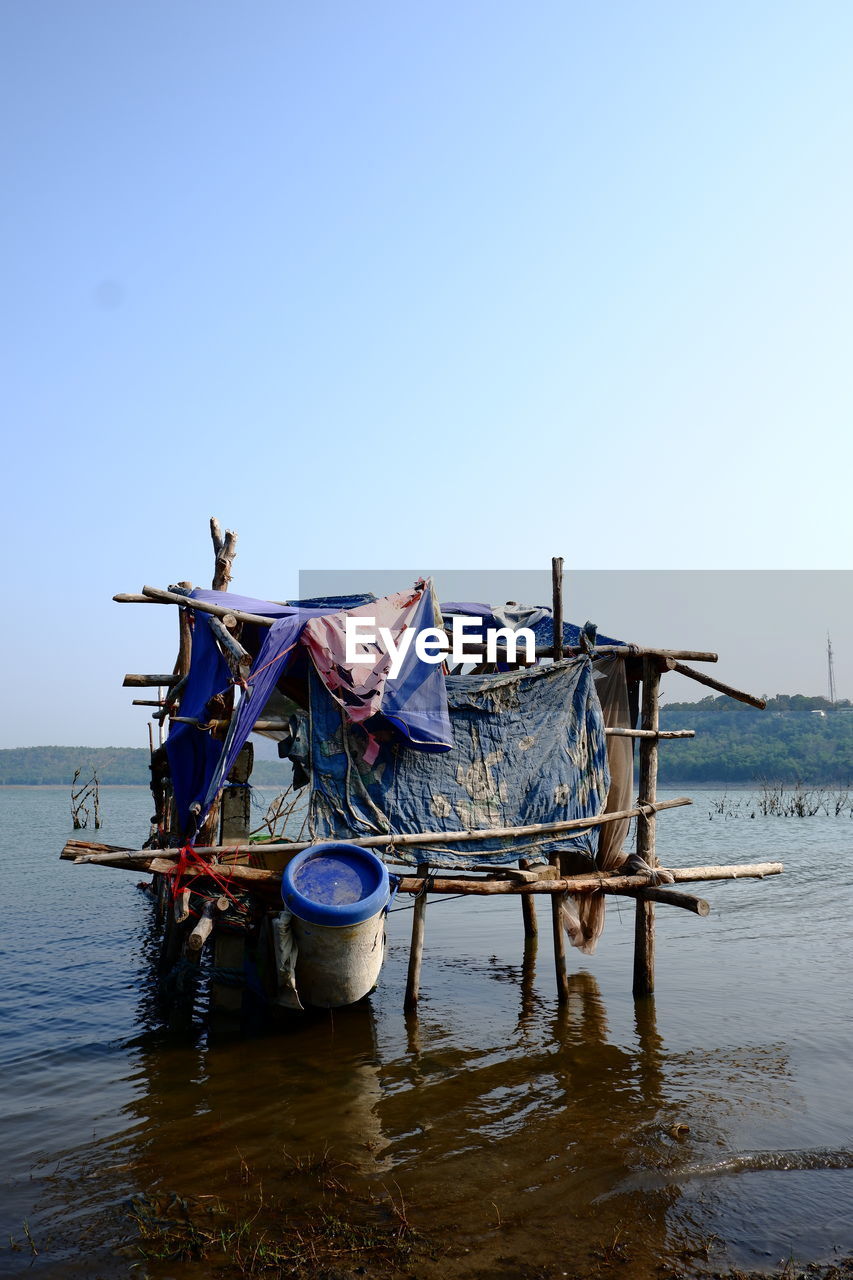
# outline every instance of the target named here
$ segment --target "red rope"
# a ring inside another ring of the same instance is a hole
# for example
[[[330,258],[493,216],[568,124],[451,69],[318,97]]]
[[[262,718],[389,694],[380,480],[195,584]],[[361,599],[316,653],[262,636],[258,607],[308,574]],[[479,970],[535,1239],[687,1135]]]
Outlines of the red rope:
[[[222,893],[236,906],[240,905],[228,887],[233,881],[230,875],[224,878],[212,869],[211,865],[198,854],[188,840],[181,848],[174,870],[169,873],[172,881],[171,894],[173,901],[178,895],[182,881],[188,874],[193,878],[205,877],[213,880]]]

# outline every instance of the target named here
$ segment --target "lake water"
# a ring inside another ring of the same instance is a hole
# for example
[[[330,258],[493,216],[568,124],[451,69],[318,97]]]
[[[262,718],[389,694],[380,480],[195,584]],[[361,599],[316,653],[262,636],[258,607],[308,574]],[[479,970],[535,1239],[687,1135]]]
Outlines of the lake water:
[[[389,951],[378,989],[363,1005],[246,1037],[215,1037],[199,1022],[189,1034],[164,1028],[151,969],[157,946],[150,902],[131,873],[57,861],[70,827],[66,789],[0,789],[2,844],[2,1219],[0,1275],[196,1277],[211,1274],[211,1263],[141,1257],[139,1216],[215,1206],[294,1223],[345,1205],[382,1226],[406,1220],[420,1243],[401,1273],[427,1277],[554,1277],[598,1274],[619,1263],[630,1276],[695,1275],[732,1265],[769,1268],[788,1258],[830,1259],[853,1244],[853,1053],[850,1015],[853,824],[850,817],[728,818],[713,812],[714,793],[694,791],[694,807],[664,812],[658,820],[658,852],[670,866],[781,859],[785,876],[699,886],[713,907],[707,918],[658,907],[657,996],[635,1006],[631,996],[633,904],[611,899],[605,935],[592,958],[570,951],[571,999],[565,1011],[556,1002],[548,904],[541,898],[538,956],[525,958],[518,900],[430,901],[419,1017],[407,1020],[402,1011],[411,910],[394,910],[389,919]],[[104,789],[102,841],[137,845],[146,832],[151,799],[143,789]],[[336,1247],[331,1275],[374,1275],[371,1263],[352,1236]]]

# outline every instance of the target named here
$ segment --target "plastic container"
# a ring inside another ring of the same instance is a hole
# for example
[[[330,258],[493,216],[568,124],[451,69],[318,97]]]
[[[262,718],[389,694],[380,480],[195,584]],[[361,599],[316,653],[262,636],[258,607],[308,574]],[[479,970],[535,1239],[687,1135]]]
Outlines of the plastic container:
[[[303,1004],[331,1008],[354,1004],[375,987],[384,958],[385,912],[391,893],[387,868],[372,851],[345,843],[331,842],[313,846],[294,857],[285,869],[282,879],[282,899],[293,915],[293,932],[297,943],[296,986]]]

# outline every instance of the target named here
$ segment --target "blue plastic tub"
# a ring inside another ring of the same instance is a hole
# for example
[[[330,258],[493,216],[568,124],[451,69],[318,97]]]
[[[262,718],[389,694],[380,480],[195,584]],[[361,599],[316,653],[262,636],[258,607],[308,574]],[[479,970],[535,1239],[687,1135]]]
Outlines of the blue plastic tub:
[[[330,842],[315,845],[295,856],[285,869],[282,880],[282,898],[295,917],[310,923],[330,927],[344,927],[360,923],[373,917],[386,906],[390,893],[388,871],[383,862],[370,850],[346,843]]]
[[[295,984],[302,1004],[331,1008],[353,1004],[375,988],[383,962],[385,946],[385,909],[389,903],[390,887],[387,868],[373,852],[345,843],[330,842],[316,845],[293,857],[282,877],[282,899],[292,914],[292,928],[297,950]]]

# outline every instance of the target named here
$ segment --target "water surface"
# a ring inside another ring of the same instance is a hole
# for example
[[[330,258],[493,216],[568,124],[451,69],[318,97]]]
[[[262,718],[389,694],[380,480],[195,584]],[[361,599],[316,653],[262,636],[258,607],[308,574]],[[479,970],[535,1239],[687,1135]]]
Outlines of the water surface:
[[[0,789],[4,899],[2,938],[2,1225],[0,1271],[4,1274],[201,1276],[208,1264],[140,1261],[130,1204],[221,1200],[243,1210],[253,1196],[309,1216],[343,1199],[393,1223],[402,1212],[430,1245],[411,1267],[417,1276],[556,1276],[595,1273],[621,1259],[635,1276],[659,1275],[661,1265],[686,1275],[733,1264],[769,1267],[788,1257],[825,1259],[853,1246],[853,1158],[853,1034],[850,1023],[852,822],[849,817],[726,819],[714,811],[714,793],[694,792],[695,806],[662,814],[658,824],[660,856],[671,865],[782,859],[787,874],[761,882],[718,882],[697,888],[713,903],[710,918],[659,907],[656,999],[635,1004],[630,995],[634,905],[610,902],[606,935],[592,958],[570,951],[571,999],[564,1010],[556,1002],[548,905],[541,899],[539,952],[525,954],[518,900],[430,901],[419,1017],[406,1019],[402,1010],[411,910],[394,910],[389,920],[389,952],[377,992],[362,1005],[241,1038],[210,1034],[201,1020],[189,1035],[163,1026],[152,969],[157,946],[150,903],[131,873],[58,862],[58,852],[70,831],[65,789]],[[151,798],[141,789],[110,788],[103,791],[103,841],[137,843],[146,831]]]

